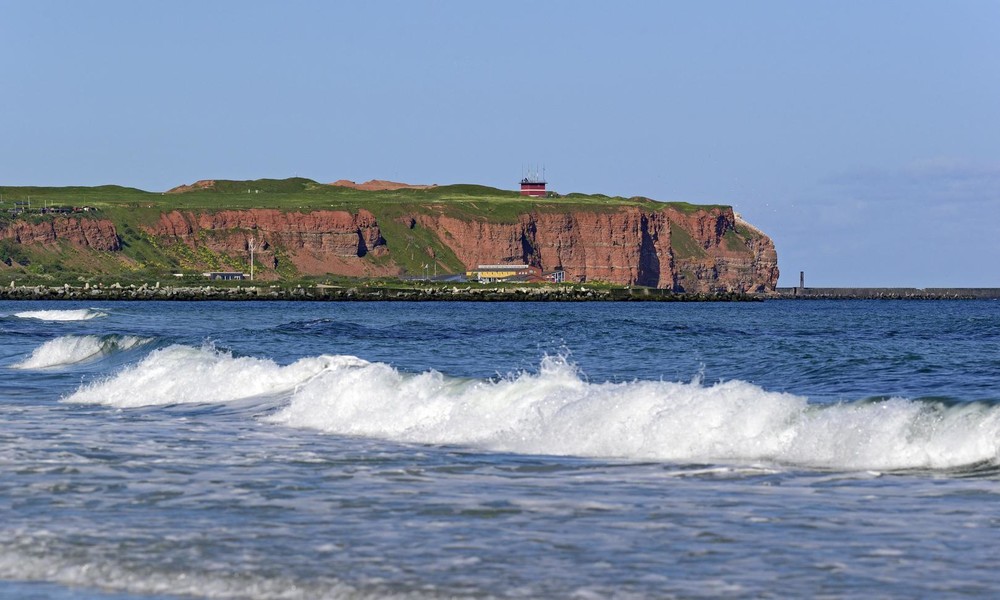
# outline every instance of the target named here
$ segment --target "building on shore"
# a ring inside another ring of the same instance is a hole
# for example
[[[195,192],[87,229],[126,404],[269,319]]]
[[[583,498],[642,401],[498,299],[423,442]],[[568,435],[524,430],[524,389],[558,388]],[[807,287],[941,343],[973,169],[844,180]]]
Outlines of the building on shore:
[[[241,272],[206,272],[202,275],[211,280],[243,280],[247,278],[246,274]]]
[[[64,214],[84,212],[89,212],[95,209],[89,206],[52,206],[44,205],[41,207],[32,208],[30,200],[26,201],[15,201],[12,208],[7,211],[9,214],[17,216],[27,214]]]
[[[561,269],[544,273],[539,267],[523,264],[487,264],[485,265],[478,265],[476,269],[466,270],[466,278],[470,281],[477,281],[481,283],[516,282],[539,283],[562,283],[565,279],[565,273]]]

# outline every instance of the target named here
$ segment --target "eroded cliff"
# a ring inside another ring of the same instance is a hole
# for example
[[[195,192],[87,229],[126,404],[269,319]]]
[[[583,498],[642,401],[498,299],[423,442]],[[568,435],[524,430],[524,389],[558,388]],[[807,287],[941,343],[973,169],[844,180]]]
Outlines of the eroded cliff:
[[[57,248],[71,247],[85,254],[92,250],[117,253],[120,264],[149,271],[204,270],[246,270],[252,241],[257,278],[269,280],[302,275],[339,275],[361,277],[454,273],[486,263],[525,263],[547,270],[563,269],[569,282],[600,282],[668,289],[680,292],[772,292],[779,277],[774,243],[763,233],[743,221],[729,208],[637,202],[631,205],[525,205],[525,210],[491,216],[473,213],[446,203],[396,205],[392,212],[373,203],[372,210],[289,210],[256,208],[225,210],[167,210],[116,219],[61,217],[35,222],[14,220],[0,227],[0,238],[31,248],[49,248],[55,257]]]
[[[519,215],[517,221],[504,223],[458,218],[444,214],[413,216],[414,225],[430,229],[467,265],[523,262],[546,270],[563,269],[569,282],[600,281],[623,285],[637,285],[691,292],[738,291],[772,291],[778,278],[777,258],[773,243],[767,236],[738,219],[731,209],[722,207],[688,212],[672,208],[650,209],[635,207],[623,207],[609,211],[533,212]]]
[[[77,248],[104,251],[116,251],[120,249],[120,240],[113,221],[104,219],[57,217],[50,220],[35,222],[16,220],[0,227],[0,240],[9,240],[19,244],[48,246],[63,242],[67,242]]]
[[[383,256],[389,252],[374,215],[363,208],[357,212],[321,210],[308,212],[282,211],[274,209],[250,209],[212,212],[174,211],[163,213],[155,224],[143,227],[146,234],[154,238],[158,244],[169,249],[180,244],[195,252],[203,249],[215,254],[240,260],[249,253],[251,242],[255,248],[255,258],[264,269],[262,275],[266,278],[275,278],[277,268],[288,265],[300,274],[334,274],[354,276],[394,275],[398,270],[392,265],[379,264],[363,258]]]

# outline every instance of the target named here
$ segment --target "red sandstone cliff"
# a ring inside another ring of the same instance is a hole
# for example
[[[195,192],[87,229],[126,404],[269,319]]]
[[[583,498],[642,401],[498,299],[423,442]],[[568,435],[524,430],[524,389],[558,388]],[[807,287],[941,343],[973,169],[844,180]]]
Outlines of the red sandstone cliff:
[[[18,220],[10,223],[0,230],[0,240],[7,239],[26,245],[51,245],[65,241],[77,247],[105,251],[116,251],[120,249],[120,241],[114,225],[110,220],[81,218],[59,217],[54,219],[35,223]]]
[[[773,244],[767,236],[739,220],[730,208],[713,208],[688,213],[669,207],[657,210],[634,207],[625,207],[614,211],[579,211],[563,213],[528,213],[520,215],[516,223],[498,223],[457,218],[445,215],[414,215],[412,222],[435,232],[467,266],[495,263],[526,263],[548,270],[563,268],[568,281],[601,281],[625,285],[638,285],[692,292],[732,291],[769,291],[774,289],[778,277],[777,258]]]
[[[770,239],[726,208],[718,207],[685,211],[652,202],[646,206],[579,208],[563,212],[527,211],[511,222],[492,222],[483,217],[453,216],[445,204],[420,207],[420,211],[402,219],[411,228],[423,228],[421,240],[436,239],[438,251],[447,247],[466,268],[488,263],[527,263],[546,270],[563,269],[569,282],[600,281],[624,285],[639,285],[689,292],[738,291],[773,291],[778,279],[777,255]],[[400,262],[413,240],[385,239],[375,216],[367,210],[294,212],[269,209],[217,211],[173,211],[161,214],[154,224],[140,227],[153,245],[188,268],[211,268],[210,264],[246,265],[251,237],[256,243],[256,257],[261,279],[277,279],[280,268],[304,275],[384,276],[402,273]],[[0,229],[0,238],[28,245],[52,246],[64,241],[82,250],[121,251],[119,235],[111,221],[105,219],[58,217],[35,223],[17,220]],[[426,248],[428,262],[438,261],[434,247]]]
[[[174,211],[162,214],[157,223],[144,229],[162,245],[180,242],[192,249],[203,247],[215,253],[242,259],[248,254],[251,237],[257,245],[256,256],[261,264],[274,270],[282,260],[287,260],[299,272],[305,274],[338,274],[354,276],[368,276],[394,274],[399,270],[391,265],[379,265],[361,259],[368,256],[384,256],[388,251],[374,215],[363,208],[356,215],[346,211],[319,210],[307,213],[289,212],[272,209],[251,209],[210,212]]]

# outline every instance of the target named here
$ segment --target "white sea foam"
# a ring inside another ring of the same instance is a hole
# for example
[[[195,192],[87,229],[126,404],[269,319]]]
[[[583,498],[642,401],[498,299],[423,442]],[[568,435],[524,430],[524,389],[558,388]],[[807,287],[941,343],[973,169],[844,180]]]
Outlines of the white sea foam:
[[[66,400],[126,407],[196,402],[224,402],[265,394],[289,394],[288,405],[267,418],[269,422],[342,434],[416,443],[457,445],[505,452],[699,463],[777,464],[849,470],[946,469],[1000,461],[1000,407],[975,404],[952,406],[901,399],[816,406],[798,395],[770,392],[748,382],[732,381],[714,384],[643,381],[624,383],[589,383],[563,358],[546,358],[538,371],[496,381],[451,378],[432,370],[418,374],[402,373],[386,364],[369,362],[350,356],[307,357],[285,367],[266,359],[233,356],[208,347],[174,346],[152,352],[147,358],[106,380],[84,386]]]
[[[49,321],[80,321],[109,316],[106,313],[92,309],[79,309],[75,310],[51,310],[27,311],[15,313],[14,316],[20,318],[26,318]]]
[[[101,404],[122,408],[171,404],[224,402],[257,396],[287,392],[329,368],[340,367],[357,360],[350,357],[317,357],[305,358],[284,367],[270,360],[250,357],[236,357],[209,346],[199,348],[175,345],[153,351],[141,361],[104,380],[85,385],[64,400],[71,402]]]
[[[115,352],[124,351],[152,342],[152,338],[147,338],[135,336],[121,336],[115,335],[100,337],[93,334],[83,336],[62,336],[49,341],[35,349],[27,359],[11,366],[17,369],[40,369],[71,365],[96,359]]]
[[[0,551],[0,578],[18,581],[41,581],[52,582],[66,586],[102,588],[106,590],[145,595],[187,596],[216,599],[255,598],[265,600],[309,600],[313,599],[334,600],[365,600],[375,598],[415,598],[420,597],[400,594],[366,593],[331,577],[310,581],[299,581],[279,576],[261,576],[251,573],[229,573],[156,571],[148,569],[137,569],[107,561],[85,561],[75,558],[33,554],[4,549]]]
[[[458,380],[431,371],[416,375],[403,374],[382,363],[367,363],[329,369],[296,390],[288,406],[269,418],[272,422],[330,432],[420,443],[462,445],[507,452],[683,462],[758,462],[849,470],[939,469],[956,468],[1000,459],[1000,408],[975,404],[952,407],[900,399],[821,406],[808,403],[804,397],[766,391],[748,382],[732,381],[711,385],[649,381],[625,383],[587,383],[562,359],[545,359],[540,372],[494,382]]]

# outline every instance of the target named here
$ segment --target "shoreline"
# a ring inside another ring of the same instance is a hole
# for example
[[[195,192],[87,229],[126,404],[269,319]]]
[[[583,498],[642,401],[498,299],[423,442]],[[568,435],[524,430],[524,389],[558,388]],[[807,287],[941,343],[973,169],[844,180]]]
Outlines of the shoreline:
[[[286,287],[274,286],[245,286],[227,287],[205,286],[153,286],[145,285],[82,287],[65,284],[61,286],[20,286],[0,288],[0,300],[60,300],[71,301],[94,300],[116,301],[122,300],[157,301],[396,301],[553,302],[613,301],[620,302],[752,302],[764,300],[763,294],[709,293],[687,294],[652,288],[607,288],[586,286],[532,287],[476,287],[472,288],[444,287],[411,288],[382,286],[331,286],[327,285]]]
[[[955,300],[1000,299],[1000,288],[779,288],[769,293],[683,293],[651,288],[611,288],[582,285],[543,287],[417,287],[325,285],[301,286],[199,286],[121,285],[116,283],[109,286],[45,285],[0,287],[0,301],[72,301],[95,300],[118,301],[321,301],[492,302],[756,302],[771,300]]]

